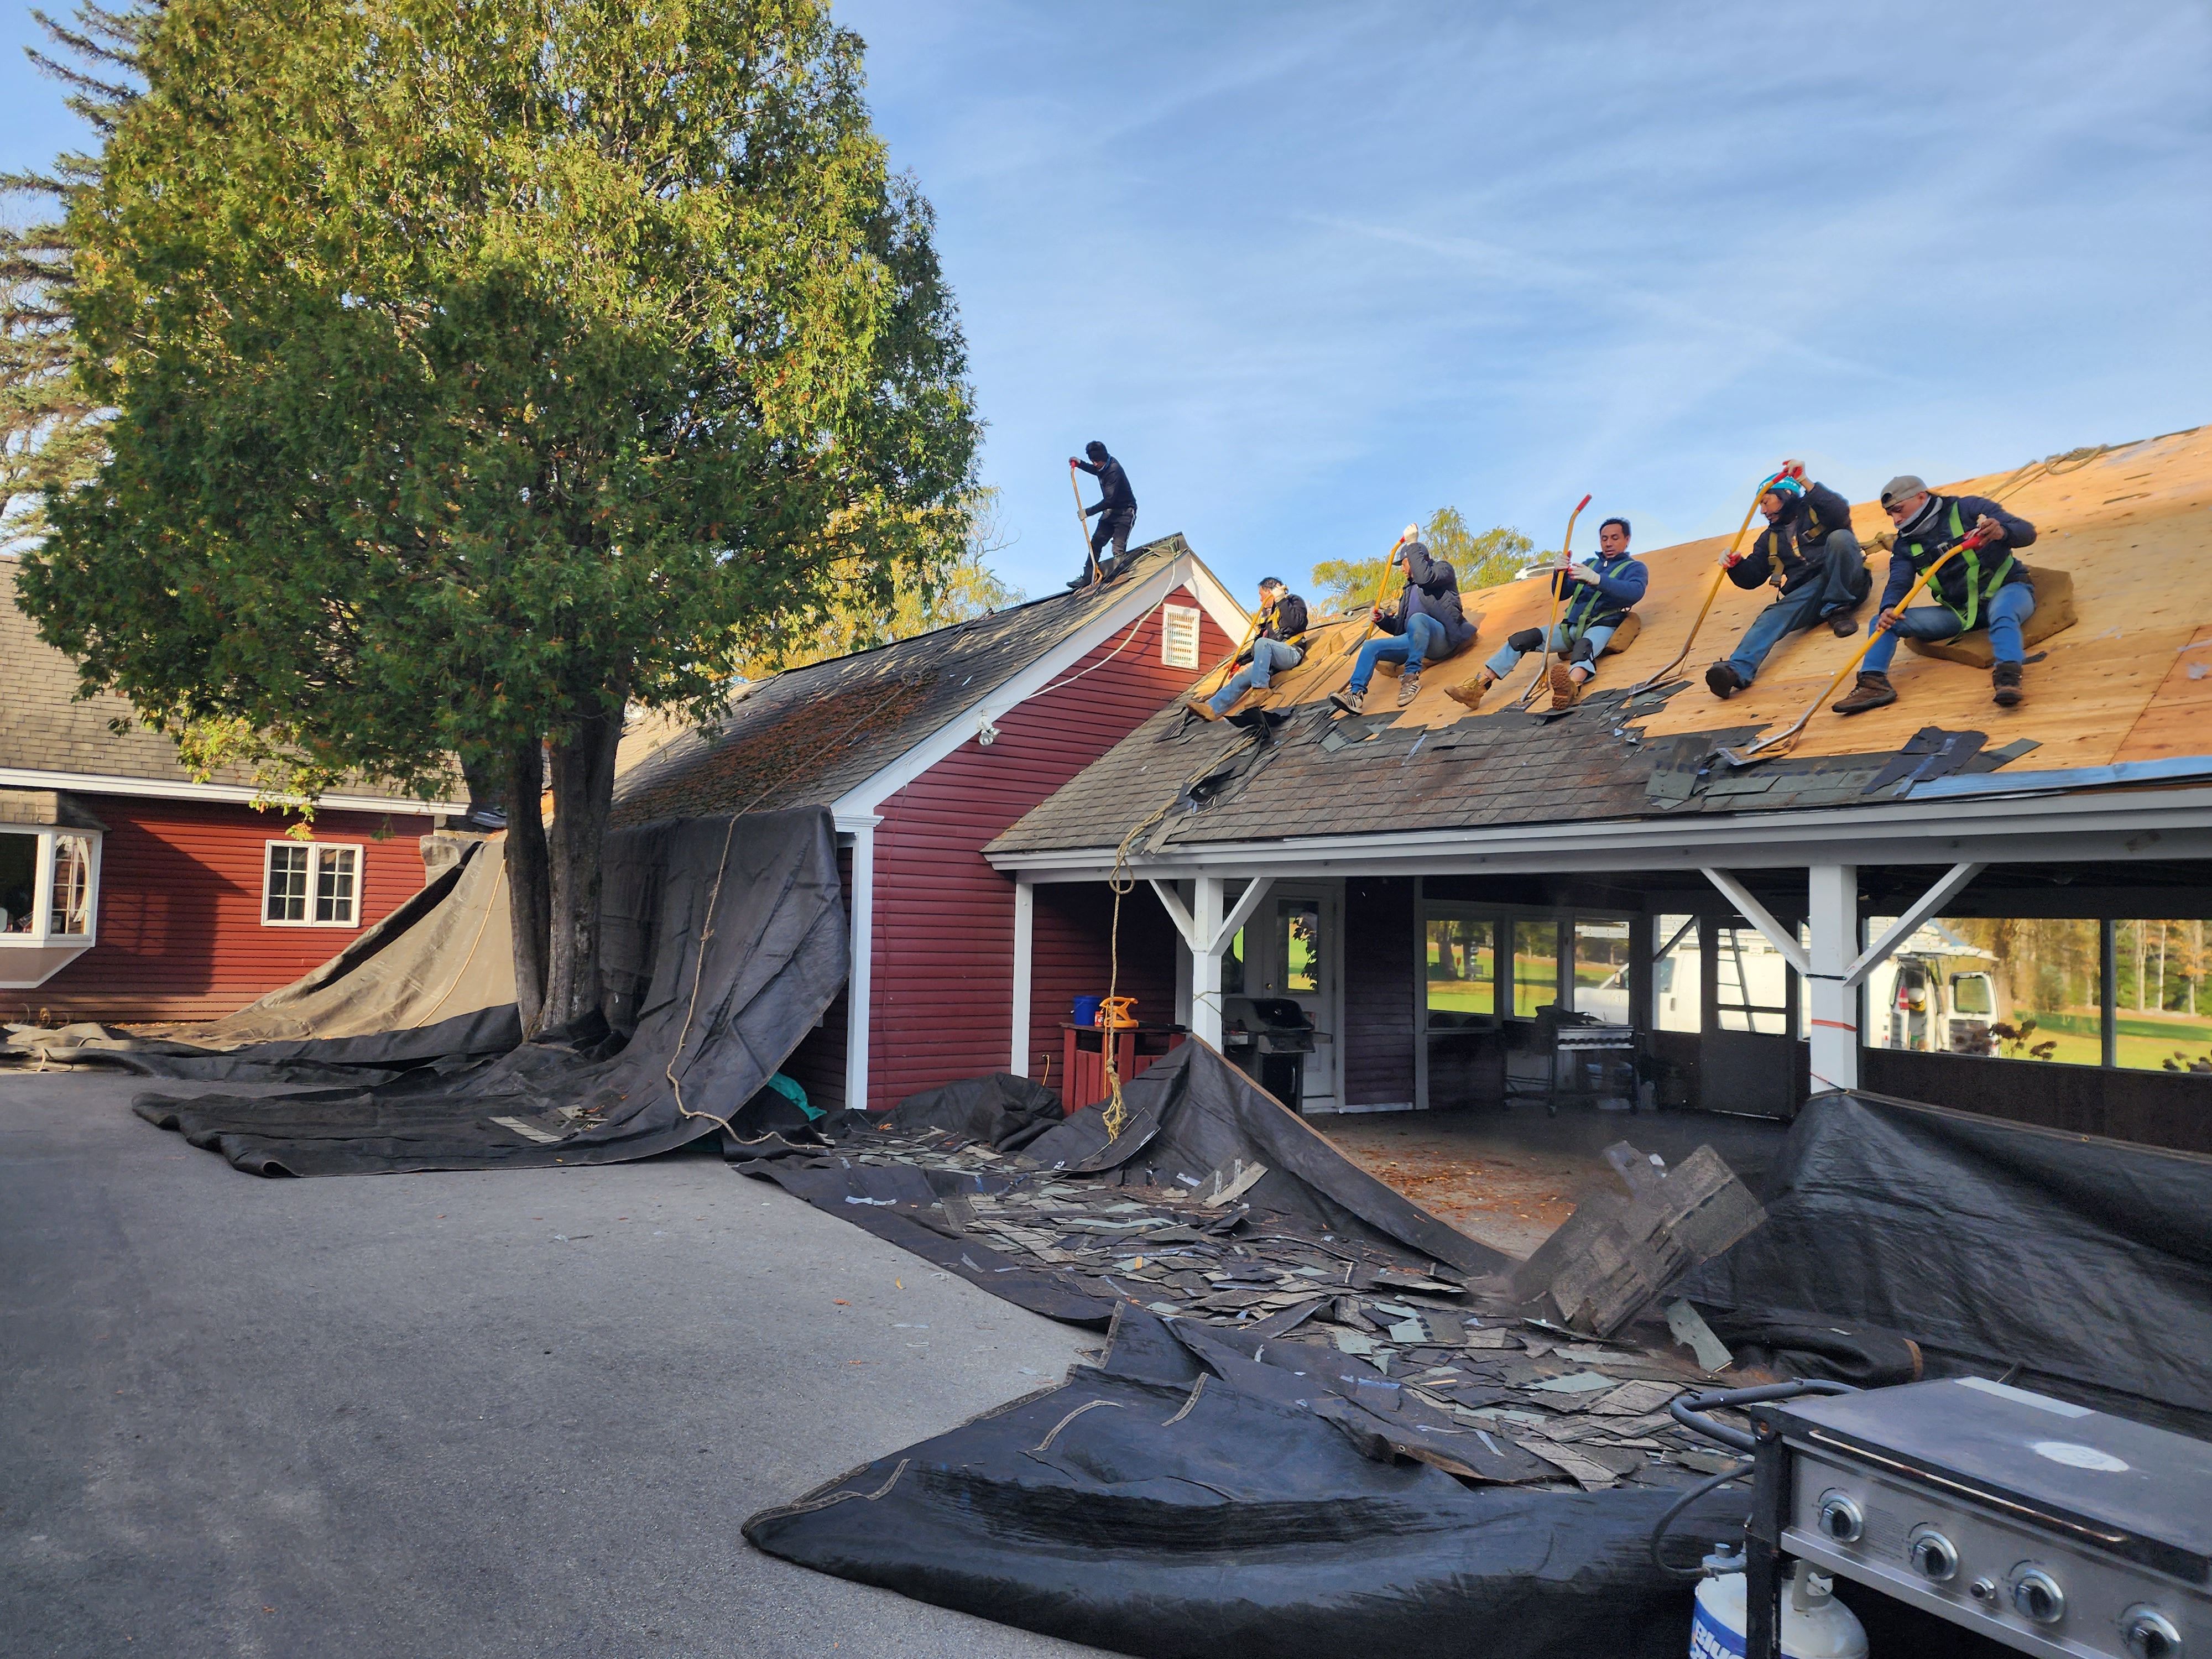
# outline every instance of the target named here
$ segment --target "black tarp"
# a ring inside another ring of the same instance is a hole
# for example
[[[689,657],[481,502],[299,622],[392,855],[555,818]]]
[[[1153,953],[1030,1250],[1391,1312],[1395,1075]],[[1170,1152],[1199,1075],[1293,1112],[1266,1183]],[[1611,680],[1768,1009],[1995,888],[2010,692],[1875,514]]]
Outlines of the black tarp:
[[[140,1097],[137,1111],[254,1173],[307,1176],[615,1162],[653,1154],[715,1131],[748,1103],[823,1013],[847,976],[847,937],[831,822],[825,810],[810,808],[777,813],[668,821],[611,833],[603,868],[604,969],[614,1030],[537,1042],[488,1061],[461,1055],[369,1089],[331,1089],[266,1096]],[[682,1084],[682,1112],[669,1072]]]
[[[1807,1102],[1770,1178],[1766,1224],[1691,1278],[1685,1291],[1712,1313],[1716,1328],[1759,1337],[1759,1327],[1856,1322],[1893,1332],[1944,1359],[1994,1376],[2019,1367],[2019,1380],[2132,1416],[2175,1414],[2172,1425],[2201,1433],[2212,1427],[2212,1158],[2024,1125],[1936,1106],[1860,1093],[1825,1093]]]
[[[1516,1659],[1604,1653],[1610,1659],[1675,1659],[1687,1644],[1689,1590],[1650,1562],[1647,1536],[1675,1494],[1658,1486],[1590,1493],[1471,1483],[1393,1452],[1392,1383],[1373,1372],[1371,1390],[1341,1375],[1359,1363],[1328,1357],[1335,1383],[1317,1370],[1318,1349],[1271,1344],[1256,1361],[1233,1352],[1218,1333],[1123,1307],[1105,1363],[937,1437],[866,1465],[793,1504],[755,1515],[744,1531],[757,1547],[813,1568],[1073,1641],[1160,1659],[1340,1659],[1347,1652],[1384,1652],[1397,1659]],[[1739,1534],[1747,1504],[1740,1494],[1704,1498],[1681,1525],[1677,1556],[1694,1559],[1695,1541]]]
[[[1003,1072],[957,1081],[917,1093],[899,1103],[884,1120],[894,1129],[938,1127],[969,1139],[985,1142],[1000,1151],[1019,1150],[1066,1120],[1064,1104],[1058,1092],[1035,1080]]]

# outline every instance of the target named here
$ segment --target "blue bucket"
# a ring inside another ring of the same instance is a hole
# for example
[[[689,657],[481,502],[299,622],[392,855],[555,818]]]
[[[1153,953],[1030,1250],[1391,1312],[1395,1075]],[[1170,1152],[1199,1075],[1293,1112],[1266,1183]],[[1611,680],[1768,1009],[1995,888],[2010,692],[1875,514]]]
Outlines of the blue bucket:
[[[1073,1000],[1072,1024],[1079,1028],[1091,1028],[1097,1026],[1103,998],[1094,995],[1078,995]]]

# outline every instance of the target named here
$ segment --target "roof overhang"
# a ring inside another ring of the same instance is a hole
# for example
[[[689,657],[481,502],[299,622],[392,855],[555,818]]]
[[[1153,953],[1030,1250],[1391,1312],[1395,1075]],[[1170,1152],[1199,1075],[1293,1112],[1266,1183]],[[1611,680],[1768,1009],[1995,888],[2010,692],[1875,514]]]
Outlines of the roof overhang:
[[[0,787],[39,790],[67,790],[76,793],[147,798],[230,804],[261,804],[289,810],[296,801],[267,796],[252,787],[196,783],[113,775],[0,768]],[[333,793],[321,796],[316,803],[318,810],[396,812],[416,815],[466,811],[468,801],[404,800],[390,797]]]
[[[2212,859],[2212,787],[2039,794],[1965,803],[1941,799],[1837,810],[1543,823],[1176,846],[1128,860],[1129,872],[1158,879],[1264,874],[1275,877],[1447,873],[1548,873],[1689,872],[1712,864],[1735,869],[1796,867],[1845,862],[1865,866]],[[988,854],[995,868],[1036,882],[1099,880],[1113,872],[1113,848]]]
[[[1137,580],[1083,625],[1018,674],[989,690],[974,703],[831,804],[837,829],[848,832],[872,823],[882,803],[1023,702],[1048,689],[1108,639],[1142,621],[1178,589],[1189,587],[1204,611],[1231,638],[1241,639],[1250,620],[1226,588],[1194,553],[1187,550]]]

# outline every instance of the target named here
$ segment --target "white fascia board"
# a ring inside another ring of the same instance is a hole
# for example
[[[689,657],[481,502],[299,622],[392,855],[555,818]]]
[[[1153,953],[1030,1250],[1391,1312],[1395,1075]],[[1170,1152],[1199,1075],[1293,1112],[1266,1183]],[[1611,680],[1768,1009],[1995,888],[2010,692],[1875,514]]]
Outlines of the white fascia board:
[[[1016,676],[988,691],[888,765],[857,785],[831,805],[839,826],[876,811],[882,803],[975,737],[981,722],[995,720],[1054,684],[1098,647],[1147,617],[1178,589],[1188,586],[1224,632],[1239,639],[1249,622],[1219,581],[1188,552],[1118,597],[1116,602]]]
[[[1163,855],[1131,861],[1133,872],[1165,880],[1194,876],[1374,874],[1694,871],[1712,864],[1734,868],[1796,868],[1849,857],[1858,865],[2212,858],[2212,787],[2117,793],[2110,792],[1973,802],[1897,803],[1863,809],[1701,817],[1695,820],[1637,819],[1229,843],[1171,848]],[[1110,852],[1088,849],[992,854],[994,866],[1042,882],[1101,879],[1113,867]]]
[[[272,807],[289,810],[296,804],[293,799],[266,797],[252,787],[167,781],[130,777],[0,768],[0,787],[68,791],[79,793],[243,804],[265,799]],[[416,816],[466,811],[467,800],[419,801],[387,797],[327,794],[316,800],[318,810],[400,812]]]

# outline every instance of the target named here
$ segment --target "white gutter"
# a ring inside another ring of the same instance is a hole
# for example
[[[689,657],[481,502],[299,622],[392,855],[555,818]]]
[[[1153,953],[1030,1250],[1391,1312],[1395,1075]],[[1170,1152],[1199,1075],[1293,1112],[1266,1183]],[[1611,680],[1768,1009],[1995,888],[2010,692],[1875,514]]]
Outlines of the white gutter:
[[[112,775],[0,768],[0,787],[64,791],[78,793],[246,804],[261,801],[286,811],[296,806],[300,798],[271,797],[252,787],[171,781]],[[326,794],[317,799],[318,810],[406,812],[412,814],[465,811],[468,801],[417,800],[384,796]]]
[[[1595,871],[1804,866],[1848,853],[1856,862],[1892,864],[2212,858],[2212,787],[2120,793],[2104,792],[1959,802],[1906,800],[1861,808],[1541,823],[1170,846],[1158,854],[1132,860],[1132,872],[1167,881],[1207,874],[1315,875]],[[1113,868],[1110,848],[990,854],[994,866],[1040,881],[1101,879]]]

